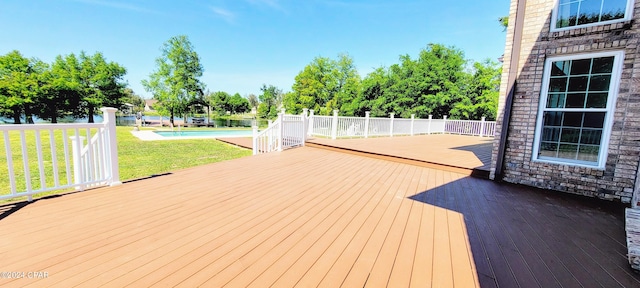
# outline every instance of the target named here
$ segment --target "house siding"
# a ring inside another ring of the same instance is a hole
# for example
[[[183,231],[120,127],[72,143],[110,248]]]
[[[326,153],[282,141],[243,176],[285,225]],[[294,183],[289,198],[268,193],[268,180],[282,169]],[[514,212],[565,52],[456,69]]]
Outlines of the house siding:
[[[505,101],[508,93],[507,82],[509,73],[516,73],[516,89],[514,95],[509,129],[505,149],[502,175],[504,181],[627,203],[629,203],[634,191],[640,157],[640,61],[638,45],[640,37],[639,27],[640,1],[636,1],[632,20],[623,22],[554,32],[550,32],[550,22],[555,1],[530,0],[526,2],[520,54],[517,71],[509,71],[513,42],[515,15],[519,0],[512,0],[505,52],[496,131],[501,131]],[[549,57],[600,52],[604,51],[624,51],[625,54],[614,114],[614,120],[608,147],[608,154],[604,169],[592,168],[532,161],[535,132],[545,61]],[[492,155],[491,178],[495,178],[500,132],[497,132]]]

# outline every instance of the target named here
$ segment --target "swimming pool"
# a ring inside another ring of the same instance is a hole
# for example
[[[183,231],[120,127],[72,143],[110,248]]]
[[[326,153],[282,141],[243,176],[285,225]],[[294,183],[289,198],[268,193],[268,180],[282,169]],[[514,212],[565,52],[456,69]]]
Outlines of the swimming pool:
[[[199,131],[152,131],[160,136],[164,137],[177,138],[211,138],[238,137],[251,137],[253,132],[250,130],[203,130]]]

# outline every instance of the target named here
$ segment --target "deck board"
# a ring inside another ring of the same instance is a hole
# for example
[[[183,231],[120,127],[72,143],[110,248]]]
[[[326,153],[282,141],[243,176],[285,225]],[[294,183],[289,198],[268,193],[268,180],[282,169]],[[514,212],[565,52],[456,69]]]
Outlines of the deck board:
[[[514,185],[496,183],[441,169],[435,169],[310,147],[305,147],[182,170],[113,187],[96,189],[39,200],[27,205],[6,205],[0,208],[0,267],[4,271],[47,271],[47,279],[0,279],[0,286],[51,287],[87,286],[92,287],[155,286],[300,287],[454,287],[533,287],[584,286],[629,287],[640,286],[640,277],[626,264],[622,207],[569,195]]]

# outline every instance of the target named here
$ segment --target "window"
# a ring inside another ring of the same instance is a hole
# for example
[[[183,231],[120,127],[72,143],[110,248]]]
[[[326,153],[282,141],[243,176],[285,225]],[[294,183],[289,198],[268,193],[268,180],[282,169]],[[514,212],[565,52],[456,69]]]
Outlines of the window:
[[[553,12],[554,16],[551,25],[551,30],[561,30],[574,28],[578,26],[591,26],[621,21],[630,20],[633,12],[633,0],[559,0],[556,7]]]
[[[546,60],[534,145],[533,160],[557,163],[603,168],[606,155],[618,87],[623,52],[617,51],[586,55],[578,55],[550,58]]]

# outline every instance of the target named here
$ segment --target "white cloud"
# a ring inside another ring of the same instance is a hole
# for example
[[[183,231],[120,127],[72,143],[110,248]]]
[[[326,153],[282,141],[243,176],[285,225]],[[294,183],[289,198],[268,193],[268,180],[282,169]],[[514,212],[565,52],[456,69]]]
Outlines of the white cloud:
[[[233,23],[236,17],[236,15],[232,12],[228,10],[222,8],[216,7],[210,7],[211,10],[216,16],[221,18],[230,23]]]
[[[267,6],[273,9],[278,10],[285,13],[287,12],[282,6],[279,2],[279,0],[245,0],[249,3],[253,5],[258,5]]]
[[[158,11],[134,5],[128,3],[111,1],[99,0],[73,0],[73,1],[81,3],[100,6],[113,8],[122,10],[126,10],[145,13],[156,14],[161,14]]]

